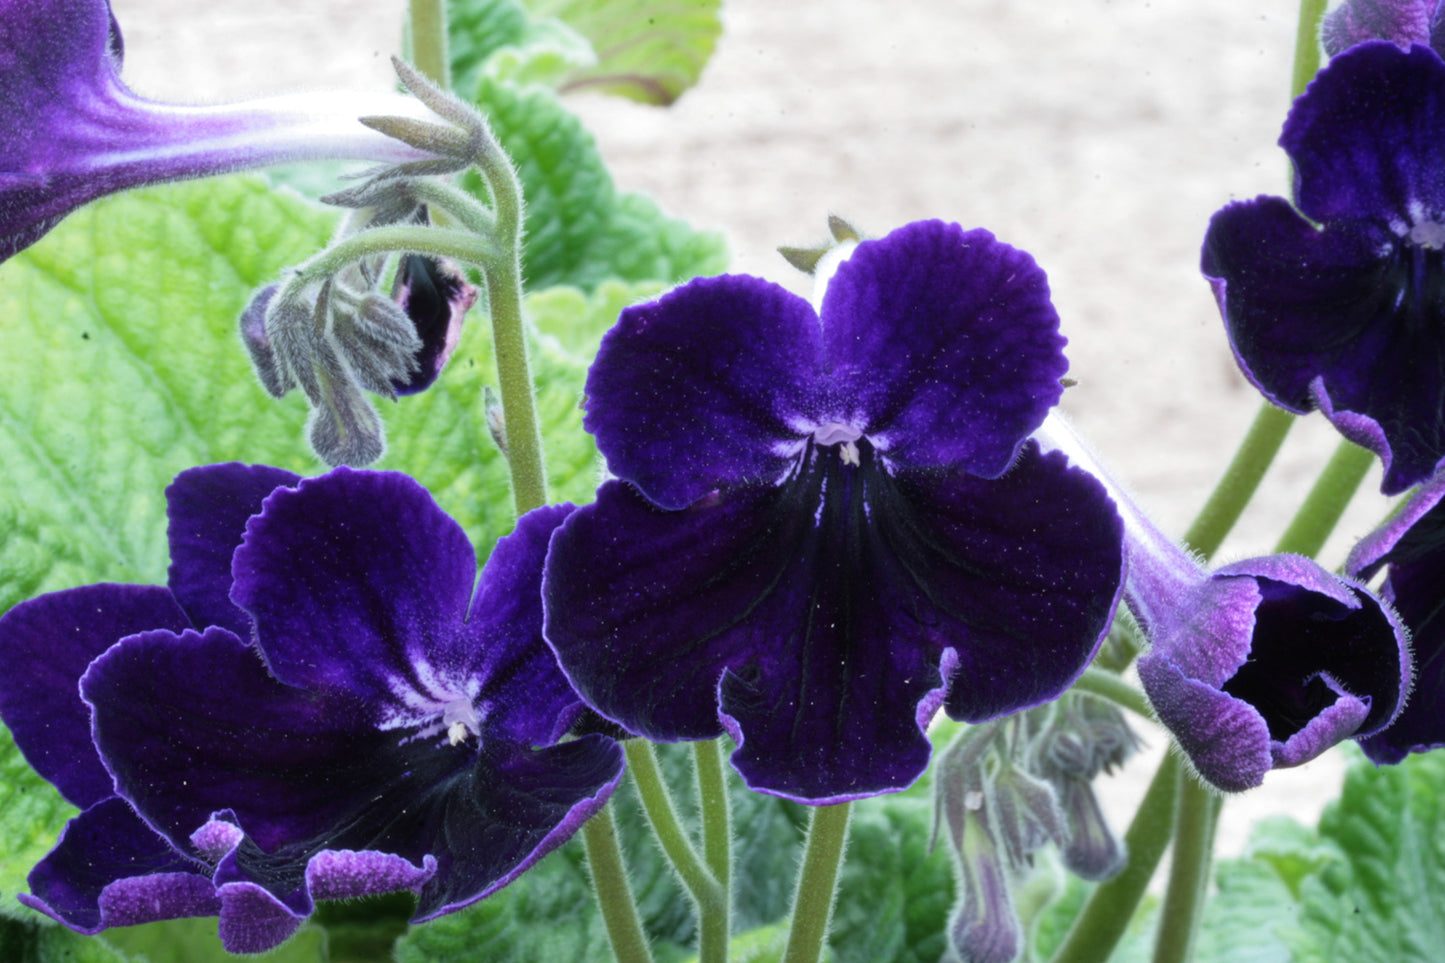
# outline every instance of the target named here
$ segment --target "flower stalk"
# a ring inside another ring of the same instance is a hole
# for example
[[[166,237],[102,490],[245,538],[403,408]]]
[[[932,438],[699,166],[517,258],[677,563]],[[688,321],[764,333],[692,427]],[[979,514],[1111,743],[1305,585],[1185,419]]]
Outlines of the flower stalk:
[[[610,803],[584,824],[580,832],[584,842],[594,895],[599,905],[617,963],[652,963],[653,959],[639,916],[622,855]]]
[[[782,963],[817,963],[821,960],[833,906],[837,881],[844,852],[851,805],[845,802],[829,806],[817,806],[813,811],[792,914],[788,940]]]
[[[1295,418],[1292,414],[1266,401],[1261,407],[1235,454],[1209,497],[1184,536],[1182,541],[1206,560],[1216,552],[1247,506],[1277,454]]]
[[[1374,462],[1373,453],[1344,438],[1319,476],[1276,546],[1277,553],[1294,553],[1311,557],[1318,555]]]

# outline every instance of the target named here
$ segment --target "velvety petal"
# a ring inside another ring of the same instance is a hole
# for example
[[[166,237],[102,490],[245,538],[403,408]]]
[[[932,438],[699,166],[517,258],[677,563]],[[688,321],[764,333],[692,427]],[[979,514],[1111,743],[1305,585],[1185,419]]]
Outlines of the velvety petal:
[[[477,568],[474,550],[460,526],[438,507],[425,489],[403,473],[338,470],[274,493],[247,526],[245,540],[234,555],[232,600],[255,619],[258,647],[275,677],[292,686],[349,693],[380,713],[393,712],[399,720],[427,708],[418,700],[441,704],[478,693],[461,690],[474,683],[474,666],[482,652],[465,628]]]
[[[822,308],[826,358],[841,410],[829,416],[863,431],[892,464],[911,467],[953,466],[983,477],[996,477],[1009,466],[1024,438],[1038,426],[1063,392],[1059,380],[1067,369],[1057,313],[1052,306],[1046,277],[1029,254],[997,241],[991,233],[937,221],[922,221],[899,228],[882,239],[862,242],[828,284]]]
[[[622,772],[621,749],[609,739],[594,735],[536,751],[492,739],[485,727],[480,737],[452,745],[444,736],[420,737],[371,727],[358,703],[284,685],[269,677],[255,651],[219,628],[203,634],[150,633],[131,637],[95,662],[82,682],[85,695],[94,707],[96,739],[122,793],[150,823],[181,846],[220,809],[230,809],[248,838],[218,868],[217,884],[248,880],[260,884],[297,916],[309,913],[308,867],[322,851],[368,851],[400,857],[425,871],[431,856],[438,870],[422,887],[420,915],[432,915],[474,900],[505,882],[570,835],[610,794]],[[398,881],[395,861],[372,858],[365,866],[374,887]],[[324,891],[348,885],[334,874],[314,878]],[[324,859],[317,872],[337,868]]]
[[[1334,422],[1388,461],[1384,490],[1395,493],[1427,476],[1445,451],[1445,341],[1438,337],[1438,319],[1445,315],[1445,265],[1416,264],[1440,254],[1401,243],[1380,224],[1356,223],[1314,227],[1278,197],[1229,205],[1213,217],[1205,240],[1201,270],[1212,281],[1234,352],[1246,376],[1273,402],[1298,413],[1323,405]],[[1362,417],[1379,426],[1374,433],[1357,424]]]
[[[552,534],[576,508],[570,504],[540,507],[520,517],[513,533],[498,540],[482,572],[468,618],[464,643],[470,650],[474,675],[480,682],[479,701],[485,705],[488,732],[519,745],[551,744],[567,732],[584,707],[561,671],[551,650],[542,640],[543,614],[541,589],[544,564]]]
[[[1393,217],[1409,224],[1412,206],[1421,206],[1425,216],[1437,220],[1445,211],[1445,171],[1439,161],[1439,143],[1445,135],[1445,63],[1428,47],[1414,46],[1407,53],[1393,43],[1381,41],[1362,44],[1334,58],[1292,107],[1279,142],[1296,165],[1296,200],[1303,214],[1316,221],[1365,220],[1384,222]]]
[[[927,764],[929,746],[921,731],[947,691],[950,714],[975,722],[1055,697],[1083,670],[1110,620],[1122,566],[1118,518],[1093,479],[1030,447],[1015,472],[993,483],[962,474],[893,480],[880,470],[867,447],[855,476],[835,460],[782,487],[730,492],[681,512],[661,513],[623,482],[603,485],[596,504],[577,511],[554,537],[544,587],[548,612],[546,634],[573,683],[590,705],[634,731],[661,740],[708,738],[718,733],[715,709],[740,745],[733,762],[752,788],[814,802],[834,801],[907,787]]]
[[[248,518],[259,512],[266,497],[279,487],[294,487],[302,476],[276,468],[228,463],[193,468],[180,473],[166,490],[170,560],[168,585],[194,627],[220,626],[247,641],[252,635],[251,619],[233,604],[229,596],[232,583],[232,556],[242,540]]]
[[[1332,58],[1354,45],[1372,40],[1389,40],[1402,47],[1418,44],[1430,44],[1433,25],[1438,16],[1439,0],[1346,0],[1324,17],[1321,27],[1321,40],[1326,51]]]
[[[1385,593],[1411,631],[1415,673],[1413,689],[1401,713],[1388,728],[1360,742],[1367,755],[1377,763],[1396,764],[1408,755],[1445,746],[1445,618],[1441,618],[1441,600],[1445,598],[1445,511],[1440,502],[1445,493],[1445,473],[1425,485],[1388,524],[1361,542],[1347,563],[1347,570],[1366,578],[1383,564],[1389,564]]]
[[[667,509],[681,509],[714,489],[749,483],[772,483],[790,469],[819,409],[818,384],[822,369],[821,330],[810,304],[776,285],[746,275],[696,279],[656,301],[627,308],[605,338],[587,378],[585,427],[593,433],[612,473],[638,486],[649,499]]]
[[[94,933],[112,926],[126,926],[167,919],[217,915],[221,903],[203,864],[182,856],[144,823],[124,800],[111,796],[92,806],[67,824],[54,850],[33,869],[28,879],[33,894],[20,894],[19,900],[81,932]]]
[[[106,0],[7,0],[0,8],[0,115],[11,119],[0,132],[0,262],[34,242],[71,210],[104,195],[132,187],[181,178],[206,176],[286,161],[320,157],[404,161],[430,157],[357,123],[361,115],[420,115],[412,100],[391,95],[301,94],[224,107],[173,106],[140,99],[120,81],[121,40]]]
[[[1254,708],[1214,687],[1187,677],[1164,657],[1150,653],[1138,660],[1138,672],[1160,721],[1168,728],[1194,767],[1203,778],[1222,790],[1236,792],[1260,785],[1273,763],[1269,732],[1263,717]]]
[[[228,883],[218,888],[222,904],[218,929],[222,945],[228,952],[237,954],[265,952],[278,946],[293,935],[304,921],[304,915],[295,914],[282,902],[259,885],[245,881]]]
[[[0,713],[30,765],[74,804],[85,809],[113,794],[112,781],[92,745],[89,708],[81,701],[78,681],[88,665],[122,637],[153,629],[183,630],[190,624],[168,591],[160,587],[101,584],[47,594],[15,606],[0,619],[0,656],[6,671],[0,674]]]

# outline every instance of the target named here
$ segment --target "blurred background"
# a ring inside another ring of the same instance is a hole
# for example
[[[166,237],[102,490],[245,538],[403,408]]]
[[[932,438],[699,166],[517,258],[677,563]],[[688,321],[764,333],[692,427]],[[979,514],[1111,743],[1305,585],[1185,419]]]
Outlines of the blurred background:
[[[1296,3],[1180,4],[1127,0],[834,0],[724,0],[724,35],[699,85],[666,110],[597,95],[575,94],[568,103],[592,130],[620,188],[651,193],[668,213],[728,235],[735,271],[758,274],[804,293],[809,283],[774,252],[778,245],[808,246],[825,238],[827,214],[840,214],[866,233],[881,234],[912,219],[937,217],[988,230],[1033,254],[1049,276],[1077,385],[1066,391],[1064,407],[1087,442],[1168,533],[1182,535],[1259,407],[1260,397],[1235,367],[1210,291],[1197,272],[1200,241],[1211,213],[1230,200],[1287,191],[1289,166],[1275,142],[1288,107]],[[302,88],[388,87],[406,0],[111,0],[126,40],[126,79],[141,94],[169,101],[219,102]],[[1251,509],[1218,557],[1224,561],[1268,552],[1337,443],[1333,430],[1317,415],[1299,420]],[[1252,820],[1281,811],[1311,823],[1337,791],[1345,760],[1334,752],[1300,769],[1270,774],[1263,788],[1230,800],[1220,826],[1221,853],[1238,853]],[[1334,567],[1385,512],[1375,469],[1321,560]],[[1141,759],[1109,784],[1109,807],[1120,830],[1153,770]],[[1156,756],[1166,742],[1156,730],[1145,737]]]

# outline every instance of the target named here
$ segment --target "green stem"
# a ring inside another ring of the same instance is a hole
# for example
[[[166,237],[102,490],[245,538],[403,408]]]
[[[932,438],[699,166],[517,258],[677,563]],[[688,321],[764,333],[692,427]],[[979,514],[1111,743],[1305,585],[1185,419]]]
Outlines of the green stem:
[[[1152,721],[1156,718],[1144,693],[1125,681],[1116,673],[1090,666],[1084,672],[1074,684],[1073,690],[1091,694],[1112,702],[1134,713],[1142,718]]]
[[[1128,860],[1123,870],[1112,879],[1099,885],[1090,896],[1063,942],[1052,958],[1052,963],[1104,963],[1111,955],[1132,918],[1172,834],[1175,799],[1178,787],[1179,763],[1172,748],[1161,763],[1124,838]]]
[[[702,903],[705,896],[708,902],[719,902],[720,890],[717,881],[696,851],[682,826],[662,775],[653,744],[645,739],[628,739],[625,744],[628,766],[650,825],[672,867],[688,891]]]
[[[609,802],[583,825],[581,830],[590,871],[594,895],[600,908],[617,963],[654,963],[637,911],[624,863]]]
[[[443,90],[449,90],[451,85],[447,35],[447,20],[445,0],[409,0],[409,20],[413,59],[417,68]]]
[[[1301,0],[1294,55],[1294,63],[1291,86],[1291,100],[1302,94],[1319,69],[1320,63],[1319,26],[1327,5],[1327,0]]]
[[[1265,473],[1277,454],[1294,419],[1292,414],[1266,402],[1260,410],[1223,475],[1184,537],[1183,542],[1207,559],[1217,550],[1255,493]]]
[[[1313,557],[1319,553],[1374,462],[1374,456],[1367,450],[1347,440],[1341,440],[1330,460],[1319,476],[1275,548],[1276,553],[1290,552]]]
[[[521,246],[523,200],[519,179],[510,161],[488,129],[475,163],[489,186],[496,214],[494,239],[505,254],[484,265],[504,421],[515,504],[519,515],[548,501],[541,438],[528,359],[522,313]]]
[[[1179,772],[1174,836],[1169,879],[1161,912],[1153,959],[1157,963],[1186,963],[1190,958],[1209,886],[1218,799],[1191,774],[1181,768]]]
[[[837,880],[845,846],[851,804],[845,802],[829,806],[814,807],[794,902],[788,941],[782,963],[818,963],[822,956],[833,905]]]
[[[297,269],[277,297],[283,300],[307,284],[319,281],[340,271],[352,263],[372,255],[402,252],[425,254],[448,258],[483,267],[504,258],[493,239],[467,232],[414,225],[390,225],[362,231],[320,252]]]
[[[720,912],[702,918],[701,944],[705,948],[720,937],[722,953],[717,959],[725,961],[731,924],[731,842],[730,803],[723,769],[721,739],[694,742],[694,761],[700,805],[704,859],[721,892]],[[710,921],[715,933],[707,932]],[[708,959],[704,951],[702,961]]]

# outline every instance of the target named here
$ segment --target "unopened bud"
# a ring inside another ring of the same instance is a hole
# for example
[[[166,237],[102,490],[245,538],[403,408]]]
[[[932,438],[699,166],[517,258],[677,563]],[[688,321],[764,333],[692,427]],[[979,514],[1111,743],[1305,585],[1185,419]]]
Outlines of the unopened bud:
[[[970,819],[964,824],[962,837],[956,839],[955,867],[960,899],[949,922],[948,935],[953,949],[963,963],[1010,963],[1019,956],[1022,940],[1022,930],[1011,896],[1007,869],[987,831],[978,819]]]
[[[406,382],[419,368],[417,357],[422,347],[422,341],[406,312],[392,300],[375,293],[367,293],[353,312],[339,311],[332,314],[332,334],[341,353],[363,387],[390,398],[396,397],[395,384]]]
[[[1013,765],[1007,765],[985,785],[991,803],[990,824],[1011,867],[1019,868],[1029,863],[1034,852],[1051,842],[1063,845],[1069,841],[1069,830],[1053,787]]]
[[[1073,873],[1086,880],[1098,881],[1110,878],[1122,869],[1127,860],[1124,844],[1116,838],[1106,821],[1090,782],[1080,778],[1067,778],[1056,784],[1060,792],[1060,801],[1069,830],[1068,843],[1062,849],[1065,866]]]
[[[266,391],[276,398],[283,397],[295,387],[295,382],[288,375],[276,356],[266,326],[267,310],[279,286],[272,284],[257,292],[242,313],[239,324],[241,337],[251,358],[254,370]]]

